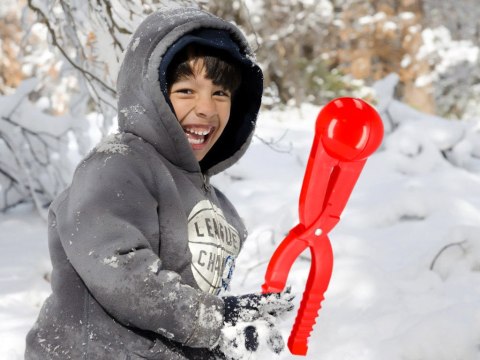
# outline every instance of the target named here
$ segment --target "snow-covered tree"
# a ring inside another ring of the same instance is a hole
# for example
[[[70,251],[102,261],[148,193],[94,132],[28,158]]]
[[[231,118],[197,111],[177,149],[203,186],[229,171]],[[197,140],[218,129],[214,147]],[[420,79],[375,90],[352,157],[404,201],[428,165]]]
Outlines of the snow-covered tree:
[[[61,76],[61,59],[57,58],[49,48],[43,26],[35,22],[35,17],[27,10],[25,1],[4,0],[0,5],[0,29],[1,37],[0,46],[0,130],[0,211],[5,211],[23,202],[33,202],[41,214],[45,213],[45,208],[66,185],[71,171],[71,163],[69,156],[73,149],[69,149],[69,134],[73,135],[71,123],[67,118],[59,118],[52,115],[64,112],[64,107],[72,89],[71,78]]]
[[[428,56],[431,66],[431,71],[426,80],[431,80],[433,87],[437,113],[443,115],[456,118],[480,116],[480,111],[477,104],[480,100],[480,21],[480,8],[476,0],[461,0],[454,2],[446,0],[424,0],[425,28],[423,33],[424,43],[421,56]]]

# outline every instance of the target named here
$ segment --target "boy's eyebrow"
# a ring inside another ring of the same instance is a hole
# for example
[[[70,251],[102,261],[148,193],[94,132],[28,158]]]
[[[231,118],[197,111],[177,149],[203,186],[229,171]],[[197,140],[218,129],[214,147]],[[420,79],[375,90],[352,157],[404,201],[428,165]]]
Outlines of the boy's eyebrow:
[[[172,85],[179,82],[189,80],[194,79],[194,76],[192,75],[184,75],[180,77],[172,83]]]

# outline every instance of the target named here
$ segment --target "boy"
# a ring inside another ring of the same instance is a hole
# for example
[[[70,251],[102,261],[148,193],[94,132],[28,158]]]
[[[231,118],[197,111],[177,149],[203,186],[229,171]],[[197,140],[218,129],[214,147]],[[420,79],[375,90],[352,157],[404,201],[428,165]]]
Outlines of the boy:
[[[251,59],[247,42],[235,26],[205,12],[193,9],[177,9],[150,15],[137,29],[127,50],[118,78],[119,133],[110,137],[94,149],[77,168],[71,186],[52,203],[49,216],[49,243],[52,262],[52,294],[46,301],[34,326],[27,336],[26,359],[188,359],[241,358],[247,352],[257,350],[260,342],[256,327],[267,333],[267,346],[277,353],[284,345],[273,325],[273,318],[291,309],[288,295],[249,295],[220,298],[219,293],[227,288],[235,260],[246,238],[246,231],[236,211],[223,194],[209,184],[209,177],[234,164],[244,153],[252,136],[262,94],[262,72]]]

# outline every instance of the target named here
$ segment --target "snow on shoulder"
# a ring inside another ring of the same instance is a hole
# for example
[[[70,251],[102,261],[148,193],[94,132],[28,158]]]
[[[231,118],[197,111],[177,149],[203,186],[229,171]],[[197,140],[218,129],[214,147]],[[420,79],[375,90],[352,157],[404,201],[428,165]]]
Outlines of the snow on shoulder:
[[[111,134],[104,138],[98,145],[95,149],[96,152],[108,153],[113,154],[126,154],[129,149],[128,145],[121,143],[121,134],[115,133],[117,134]]]

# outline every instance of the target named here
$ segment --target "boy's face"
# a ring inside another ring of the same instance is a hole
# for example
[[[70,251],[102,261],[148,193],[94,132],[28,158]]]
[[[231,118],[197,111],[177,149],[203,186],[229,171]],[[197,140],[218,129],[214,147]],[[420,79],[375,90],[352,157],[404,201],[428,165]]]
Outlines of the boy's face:
[[[182,78],[172,84],[169,93],[170,100],[173,106],[176,116],[182,127],[191,146],[197,160],[201,161],[219,138],[226,126],[229,119],[231,106],[231,93],[221,86],[213,84],[212,80],[206,78],[202,60],[198,60],[195,65],[193,76]]]

